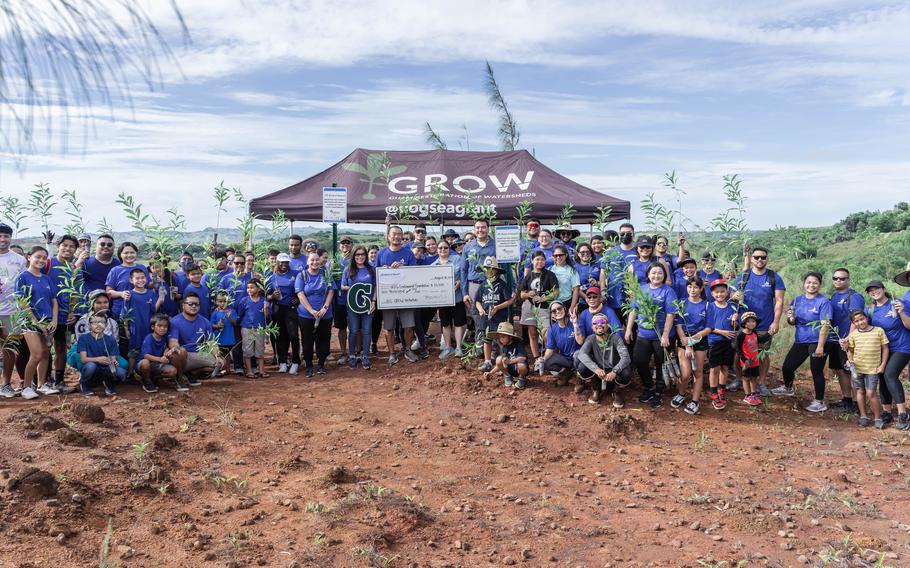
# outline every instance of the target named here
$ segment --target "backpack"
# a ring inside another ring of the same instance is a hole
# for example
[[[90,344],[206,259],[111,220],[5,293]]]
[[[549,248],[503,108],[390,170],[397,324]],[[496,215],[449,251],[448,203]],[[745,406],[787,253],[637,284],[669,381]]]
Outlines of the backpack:
[[[771,269],[767,269],[766,272],[767,275],[771,284],[772,292],[772,297],[776,291],[776,282],[777,276],[775,272]],[[745,292],[745,288],[752,274],[752,269],[744,272],[741,281],[741,285],[743,293]]]

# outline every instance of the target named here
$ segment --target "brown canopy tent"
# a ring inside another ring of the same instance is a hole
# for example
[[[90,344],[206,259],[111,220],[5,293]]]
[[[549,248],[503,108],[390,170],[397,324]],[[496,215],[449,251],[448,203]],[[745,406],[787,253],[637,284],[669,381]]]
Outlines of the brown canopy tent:
[[[496,219],[507,221],[516,216],[516,208],[523,200],[531,203],[530,215],[545,220],[557,218],[566,205],[571,204],[576,210],[572,222],[588,223],[594,220],[598,207],[607,206],[613,208],[608,220],[627,219],[630,214],[630,203],[587,188],[551,170],[524,150],[505,152],[484,152],[441,150],[415,151],[382,151],[357,149],[346,158],[327,169],[301,182],[250,201],[250,213],[259,218],[269,218],[276,210],[283,210],[288,219],[300,221],[322,221],[322,189],[334,185],[348,188],[348,222],[384,223],[387,215],[400,218],[399,208],[408,208],[408,219],[442,219],[445,224],[468,223],[478,207],[489,208]]]

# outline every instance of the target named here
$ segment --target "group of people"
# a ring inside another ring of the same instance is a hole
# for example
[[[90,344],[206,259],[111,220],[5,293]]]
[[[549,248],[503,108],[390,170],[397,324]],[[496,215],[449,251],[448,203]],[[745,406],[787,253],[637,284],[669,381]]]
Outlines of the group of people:
[[[148,267],[140,262],[140,248],[127,241],[116,247],[111,235],[99,235],[92,249],[89,235],[59,237],[54,256],[38,245],[26,253],[12,249],[10,228],[0,224],[0,336],[4,344],[2,396],[31,398],[75,390],[64,381],[67,363],[79,371],[81,394],[91,395],[97,382],[112,396],[118,383],[133,378],[148,392],[156,392],[160,379],[171,379],[180,390],[199,385],[202,378],[233,372],[252,378],[268,376],[265,345],[270,342],[279,373],[310,377],[327,373],[329,359],[345,367],[370,369],[384,334],[389,365],[428,358],[436,347],[440,358],[481,356],[480,371],[501,374],[504,385],[523,390],[534,375],[552,375],[560,386],[574,379],[576,392],[590,391],[589,402],[596,404],[606,395],[620,408],[634,371],[642,385],[639,403],[659,408],[668,394],[670,405],[696,415],[705,389],[713,409],[724,410],[730,391],[743,389],[745,405],[760,405],[765,396],[794,396],[795,371],[809,358],[815,394],[807,411],[827,411],[825,365],[836,375],[841,389],[840,408],[860,414],[859,425],[910,427],[900,375],[910,362],[910,291],[900,300],[893,298],[880,280],[870,281],[861,294],[852,288],[848,269],[838,268],[831,273],[832,294],[822,294],[825,276],[813,271],[803,277],[803,291],[786,303],[784,280],[769,267],[769,250],[759,246],[744,249],[742,270],[721,272],[711,251],[693,257],[680,234],[672,254],[667,236],[637,235],[631,222],[581,243],[579,231],[566,224],[549,230],[532,218],[527,224],[519,264],[499,264],[489,222],[478,219],[464,235],[450,228],[435,239],[421,223],[408,232],[395,225],[387,226],[385,247],[356,245],[351,237],[341,237],[335,258],[314,241],[291,234],[286,252],[272,249],[258,269],[254,253],[229,249],[214,251],[206,268],[185,253],[174,272],[150,250]],[[452,306],[377,309],[376,269],[449,264],[455,273]],[[785,323],[795,328],[794,342],[784,359],[781,386],[768,388],[771,343]],[[910,267],[894,281],[909,287]],[[330,355],[333,327],[338,341],[337,358]],[[430,323],[438,319],[440,338],[430,333]],[[21,378],[19,388],[12,387],[13,366]]]

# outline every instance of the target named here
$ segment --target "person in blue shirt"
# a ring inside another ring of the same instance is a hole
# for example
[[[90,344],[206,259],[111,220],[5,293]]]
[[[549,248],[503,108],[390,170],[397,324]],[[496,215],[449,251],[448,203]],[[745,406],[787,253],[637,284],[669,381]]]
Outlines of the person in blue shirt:
[[[173,351],[175,357],[186,358],[183,364],[184,374],[178,380],[178,386],[200,386],[202,382],[198,379],[202,375],[208,376],[214,373],[218,373],[223,366],[223,362],[221,358],[212,353],[198,351],[200,344],[212,338],[215,334],[208,318],[198,315],[200,308],[200,297],[193,292],[187,292],[181,301],[182,313],[171,319],[168,345]]]
[[[460,300],[461,296],[459,292],[460,282],[457,276],[457,271],[460,264],[460,258],[451,252],[451,244],[444,238],[438,245],[437,250],[439,254],[433,265],[438,266],[452,266],[453,273],[456,274],[453,291],[454,306],[443,306],[439,308],[439,319],[442,337],[441,348],[439,358],[443,360],[451,356],[463,357],[462,344],[467,318],[464,304]]]
[[[272,318],[279,328],[275,344],[275,348],[279,366],[279,373],[287,372],[293,375],[298,375],[300,362],[299,321],[297,311],[298,300],[294,288],[298,272],[290,269],[290,256],[284,252],[276,256],[276,264],[270,279],[270,301],[272,308]],[[288,359],[288,352],[289,346],[291,351],[290,365]]]
[[[591,287],[599,287],[600,275],[600,266],[595,261],[592,247],[587,243],[580,243],[576,250],[576,260],[574,267],[578,274],[580,287],[579,302],[578,304],[580,311],[586,307],[586,302],[587,290]]]
[[[139,356],[138,371],[142,381],[142,387],[145,392],[150,393],[158,392],[157,382],[159,378],[175,379],[183,374],[183,369],[177,366],[184,360],[172,359],[174,349],[168,348],[168,334],[170,327],[170,318],[165,314],[159,313],[152,317],[151,326],[151,333],[146,336],[140,349]]]
[[[564,245],[568,250],[570,254],[574,256],[577,247],[576,240],[580,235],[580,231],[572,227],[570,222],[566,222],[554,228],[554,233],[556,237],[555,245]]]
[[[619,228],[619,243],[613,248],[621,257],[625,266],[633,259],[638,257],[637,247],[635,245],[635,231],[634,226],[630,223],[622,223]]]
[[[90,396],[94,394],[91,387],[94,382],[99,381],[103,383],[105,394],[109,396],[116,396],[116,382],[123,382],[126,378],[126,369],[120,367],[117,357],[118,349],[117,340],[103,333],[107,323],[107,317],[101,314],[93,314],[89,318],[90,332],[81,336],[77,343],[77,350],[80,355],[82,366],[80,373],[80,390],[83,395]]]
[[[302,252],[303,238],[299,235],[293,234],[288,239],[288,247],[289,265],[291,270],[297,273],[306,269],[307,263],[307,254]]]
[[[98,237],[96,244],[95,254],[87,259],[82,267],[82,277],[84,284],[84,290],[86,294],[97,289],[105,289],[105,286],[109,272],[115,267],[120,265],[120,260],[114,256],[114,250],[115,242],[112,236],[108,234],[103,234]]]
[[[678,261],[680,257],[669,253],[669,239],[665,236],[661,235],[655,237],[655,256],[667,263],[672,279],[677,266]],[[680,236],[684,243],[684,237],[682,234]],[[678,248],[682,249],[681,243]]]
[[[211,315],[211,290],[203,280],[203,271],[201,267],[193,263],[186,268],[186,273],[188,281],[182,292],[184,299],[188,294],[192,294],[196,295],[200,302],[200,308],[197,314],[207,318]]]
[[[553,256],[554,246],[552,242],[552,236],[549,230],[545,229],[541,229],[538,234],[538,238],[537,245],[529,250],[525,261],[523,274],[526,276],[531,272],[532,266],[532,258],[534,252],[541,251],[545,256],[545,268],[550,269],[554,263]]]
[[[355,369],[359,360],[365,370],[371,369],[370,354],[370,348],[372,333],[372,320],[376,307],[376,279],[374,267],[369,266],[367,249],[363,246],[357,246],[352,253],[352,259],[342,277],[340,294],[347,296],[353,286],[355,289],[355,296],[352,300],[357,300],[355,307],[346,302],[345,307],[348,313],[347,318],[350,329],[348,349],[350,353],[348,363],[350,369]],[[444,245],[448,252],[448,243]],[[360,347],[358,350],[358,339]]]
[[[688,297],[688,282],[690,278],[697,277],[697,262],[692,258],[687,257],[680,261],[673,277],[673,288],[678,298],[683,299]],[[701,292],[704,294],[704,285]],[[704,282],[699,276],[699,280]]]
[[[411,350],[416,320],[416,309],[388,309],[382,310],[383,327],[386,333],[386,338],[389,349],[389,365],[395,365],[399,359],[394,349],[395,339],[396,319],[403,331],[403,343],[402,348],[405,358],[412,363],[417,361],[419,356]],[[376,267],[384,267],[397,268],[416,265],[416,259],[411,249],[403,246],[403,233],[401,228],[397,226],[390,226],[387,233],[388,246],[378,252],[376,260]]]
[[[330,349],[334,289],[331,278],[325,271],[319,254],[314,251],[308,255],[307,269],[297,275],[295,282],[295,292],[300,303],[297,309],[302,332],[303,360],[306,368],[305,373],[306,378],[312,378],[314,374],[313,359],[315,346],[316,362],[317,366],[315,372],[321,375],[327,373],[325,365]]]
[[[676,408],[684,404],[690,380],[693,384],[690,401],[683,410],[691,416],[699,412],[699,403],[703,385],[704,369],[708,347],[708,336],[711,330],[707,326],[707,313],[708,303],[704,297],[704,282],[695,273],[694,259],[689,266],[692,275],[686,279],[686,293],[681,302],[676,304],[681,308],[676,319],[676,325],[679,341],[677,351],[681,374],[678,386],[678,393],[671,401],[671,407]]]
[[[151,319],[164,299],[158,291],[146,288],[146,273],[141,269],[137,267],[131,270],[130,275],[131,290],[123,296],[119,320],[123,323],[128,343],[127,357],[129,361],[127,372],[129,376],[133,370],[141,347],[145,338],[151,331]]]
[[[216,295],[215,306],[209,318],[214,331],[218,336],[218,340],[220,355],[225,358],[240,344],[239,335],[239,317],[237,314],[236,307],[239,303],[233,301],[227,292],[222,291]],[[241,360],[242,358],[242,344],[241,347]]]
[[[258,362],[258,376],[268,379],[269,375],[265,370],[265,360],[264,356],[267,321],[268,321],[269,303],[264,294],[264,286],[259,279],[253,278],[246,284],[247,296],[238,303],[237,312],[241,331],[244,366],[247,378],[256,378],[252,370],[252,358],[256,358]]]
[[[723,279],[723,275],[716,268],[716,257],[710,250],[703,253],[701,260],[701,267],[696,274],[705,282],[712,282],[718,279]]]
[[[781,277],[768,268],[768,248],[756,246],[752,248],[749,266],[736,283],[737,291],[733,299],[756,314],[760,325],[756,328],[760,349],[769,350],[773,336],[778,333],[784,306],[785,284]],[[772,393],[767,386],[767,378],[770,365],[770,357],[765,357],[760,360],[759,391],[760,396],[768,396]]]
[[[872,300],[873,304],[867,312],[872,325],[882,328],[889,341],[889,355],[880,389],[880,395],[883,408],[882,419],[885,425],[893,421],[893,406],[897,406],[898,416],[897,427],[902,430],[910,429],[910,419],[905,402],[905,393],[899,376],[910,361],[910,315],[904,302],[893,298],[890,293],[886,291],[882,282],[874,279],[866,286],[866,292]]]
[[[63,235],[56,240],[57,252],[55,257],[51,258],[45,269],[57,288],[58,314],[58,324],[53,335],[54,353],[52,386],[63,394],[70,394],[76,390],[66,385],[64,378],[70,338],[75,324],[81,314],[85,312],[84,292],[82,288],[82,267],[87,257],[87,250],[82,250],[76,257],[76,252],[79,245],[77,239],[71,235]]]
[[[542,357],[544,369],[557,378],[557,386],[563,386],[567,384],[570,376],[575,368],[574,356],[586,339],[579,325],[577,314],[570,311],[560,302],[552,302],[549,311],[551,320],[546,339],[546,349]],[[577,393],[584,389],[584,384],[580,382],[576,384]]]
[[[598,314],[603,314],[608,320],[611,329],[611,333],[623,331],[622,325],[620,320],[615,311],[604,303],[602,294],[599,287],[593,286],[587,289],[586,294],[586,308],[579,316],[579,324],[585,337],[594,333],[592,322],[592,317]]]
[[[474,224],[474,233],[477,237],[466,244],[460,254],[462,260],[460,274],[462,299],[466,307],[466,313],[474,321],[475,330],[479,330],[479,315],[473,300],[484,281],[484,274],[477,270],[477,266],[482,264],[487,257],[495,256],[495,240],[489,236],[489,222],[485,219],[477,219]]]
[[[337,331],[338,344],[340,353],[336,363],[341,366],[349,363],[350,356],[348,352],[348,333],[349,325],[345,294],[336,293],[334,299],[333,326]],[[339,241],[339,251],[337,256],[332,259],[330,271],[336,291],[340,289],[344,271],[350,263],[353,246],[353,237],[343,235]]]
[[[657,408],[662,405],[662,392],[664,388],[663,371],[662,367],[669,349],[673,347],[673,342],[675,337],[674,320],[677,309],[675,303],[677,298],[671,287],[665,284],[668,278],[668,270],[662,262],[654,261],[647,270],[648,283],[641,285],[640,291],[648,300],[637,297],[633,299],[633,307],[627,319],[625,338],[627,345],[632,343],[634,323],[638,322],[638,335],[633,348],[632,360],[645,389],[639,397],[639,402]],[[652,358],[656,371],[656,378],[652,380],[650,365]],[[646,313],[653,311],[652,315],[646,317]]]
[[[131,271],[135,268],[140,268],[145,274],[148,283],[149,277],[147,268],[142,264],[137,262],[138,254],[138,247],[130,242],[124,242],[119,246],[117,255],[120,260],[120,264],[112,268],[108,274],[105,284],[109,297],[113,300],[111,311],[117,318],[121,312],[123,300],[127,298],[131,288],[130,277]]]
[[[254,276],[251,266],[248,271],[247,264],[255,264],[255,257],[251,258],[249,263],[244,255],[238,253],[232,257],[228,269],[231,271],[219,276],[220,283],[217,289],[226,292],[229,296],[231,305],[235,306],[247,296],[247,285]],[[233,334],[235,341],[230,353],[234,374],[244,374],[243,353],[241,339],[241,330],[239,322],[234,325]]]
[[[26,318],[22,331],[25,342],[30,352],[23,379],[22,398],[33,399],[42,394],[47,395],[60,393],[46,380],[48,372],[50,354],[47,339],[52,336],[58,324],[57,289],[52,279],[44,274],[44,269],[47,264],[49,255],[47,249],[37,245],[31,248],[27,270],[19,273],[13,284],[14,294]],[[31,386],[37,382],[37,390]]]
[[[626,270],[634,274],[641,285],[646,285],[649,281],[648,270],[652,263],[657,262],[663,265],[667,276],[665,282],[668,286],[672,284],[670,277],[670,268],[664,260],[657,257],[654,252],[654,240],[645,235],[641,235],[636,242],[637,257],[631,259]]]
[[[722,279],[716,279],[710,283],[710,290],[713,300],[707,304],[705,325],[708,330],[708,347],[709,381],[712,404],[715,409],[722,410],[727,406],[726,393],[729,370],[734,364],[735,353],[733,342],[736,336],[736,329],[738,322],[738,305],[729,301],[730,297],[729,285]]]
[[[603,255],[597,260],[600,267],[600,278],[599,287],[606,292],[606,304],[615,310],[620,310],[623,304],[624,296],[623,276],[625,272],[626,262],[621,254],[618,252],[616,247],[610,247],[604,251]]]
[[[827,410],[824,397],[825,387],[824,365],[826,352],[825,347],[832,317],[831,303],[820,291],[822,276],[819,272],[810,272],[803,276],[804,294],[796,297],[792,300],[787,312],[787,323],[796,328],[794,342],[784,360],[782,371],[785,386],[772,390],[775,395],[791,396],[795,394],[793,387],[796,369],[810,357],[810,368],[814,384],[815,398],[805,410],[818,413]]]
[[[862,311],[865,307],[863,295],[851,288],[851,279],[849,271],[845,268],[838,268],[833,272],[832,279],[834,291],[830,298],[832,313],[832,324],[826,349],[830,349],[828,360],[829,369],[837,375],[842,394],[842,402],[831,404],[832,408],[838,408],[847,412],[859,411],[852,395],[851,374],[847,367],[847,355],[846,350],[841,344],[840,340],[847,338],[853,328],[850,315],[853,311],[858,310]]]
[[[158,291],[163,299],[157,311],[166,315],[172,317],[179,313],[179,307],[178,298],[180,293],[177,281],[174,273],[170,271],[160,259],[157,259],[149,262],[149,273],[151,280],[149,287]]]

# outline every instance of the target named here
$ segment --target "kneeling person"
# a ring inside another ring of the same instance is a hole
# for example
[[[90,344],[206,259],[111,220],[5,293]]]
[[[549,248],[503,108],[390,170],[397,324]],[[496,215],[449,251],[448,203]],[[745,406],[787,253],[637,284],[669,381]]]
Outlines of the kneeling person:
[[[592,317],[591,324],[595,333],[587,337],[576,355],[576,370],[582,381],[591,381],[593,391],[588,401],[593,404],[599,403],[601,392],[612,395],[614,408],[623,408],[624,402],[620,389],[629,385],[631,378],[630,366],[631,358],[621,335],[611,332],[608,319],[604,314],[597,314]]]
[[[521,342],[521,337],[516,334],[511,323],[503,322],[498,325],[496,331],[489,334],[496,338],[499,354],[496,358],[495,363],[496,369],[503,373],[505,386],[514,386],[519,389],[526,388],[528,369],[525,345]]]
[[[183,368],[185,364],[185,357],[176,355],[175,348],[168,348],[168,334],[170,327],[170,320],[166,314],[158,314],[152,317],[151,327],[152,333],[145,337],[139,352],[138,370],[142,380],[142,387],[145,392],[154,393],[158,391],[157,382],[159,378],[175,379],[183,374]],[[183,391],[188,390],[188,387],[177,382],[177,390]]]

